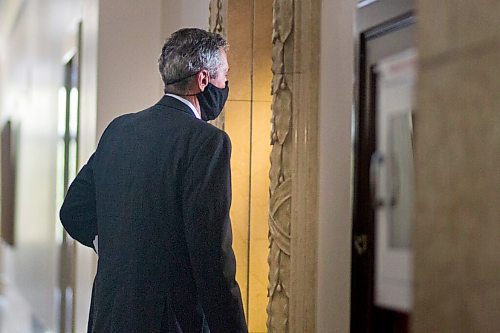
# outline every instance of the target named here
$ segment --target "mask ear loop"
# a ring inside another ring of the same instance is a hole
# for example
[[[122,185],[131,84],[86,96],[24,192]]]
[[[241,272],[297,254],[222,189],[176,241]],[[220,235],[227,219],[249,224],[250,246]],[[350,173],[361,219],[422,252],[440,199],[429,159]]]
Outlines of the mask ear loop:
[[[167,82],[167,85],[171,85],[182,81],[190,77],[194,76],[198,74],[198,72],[195,73],[190,75],[179,79]],[[195,93],[197,94],[176,94],[179,96],[185,96],[183,97],[190,96],[195,96],[199,94],[200,93]],[[209,80],[210,81],[210,77]],[[210,84],[210,82],[208,83]]]
[[[169,81],[165,84],[168,85],[166,86],[178,83],[186,79],[196,75],[199,73],[197,71],[196,73],[180,78],[175,80]]]

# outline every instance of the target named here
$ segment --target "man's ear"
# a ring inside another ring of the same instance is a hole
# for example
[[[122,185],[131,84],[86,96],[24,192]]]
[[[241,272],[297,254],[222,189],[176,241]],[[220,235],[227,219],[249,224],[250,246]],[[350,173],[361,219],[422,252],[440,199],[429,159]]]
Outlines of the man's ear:
[[[203,91],[208,84],[209,82],[209,74],[207,70],[201,70],[197,75],[197,84],[200,91]]]

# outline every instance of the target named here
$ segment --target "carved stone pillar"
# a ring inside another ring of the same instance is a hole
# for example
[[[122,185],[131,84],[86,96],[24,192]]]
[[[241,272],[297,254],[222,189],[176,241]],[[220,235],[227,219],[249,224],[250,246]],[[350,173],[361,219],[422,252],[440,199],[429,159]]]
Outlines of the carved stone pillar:
[[[314,332],[316,328],[315,317],[316,312],[317,214],[317,162],[318,127],[319,51],[320,1],[273,0],[273,70],[272,94],[273,92],[271,142],[273,146],[271,154],[269,239],[270,243],[269,263],[270,267],[269,284],[268,332]]]
[[[293,152],[292,123],[293,56],[293,48],[294,44],[293,33],[293,0],[275,0],[273,6],[273,34],[272,38],[273,46],[272,116],[271,143],[273,147],[271,153],[269,231],[270,251],[268,261],[270,266],[268,295],[269,301],[267,309],[268,317],[267,326],[269,332],[288,332],[289,324],[290,283],[291,227],[292,169],[291,165]]]

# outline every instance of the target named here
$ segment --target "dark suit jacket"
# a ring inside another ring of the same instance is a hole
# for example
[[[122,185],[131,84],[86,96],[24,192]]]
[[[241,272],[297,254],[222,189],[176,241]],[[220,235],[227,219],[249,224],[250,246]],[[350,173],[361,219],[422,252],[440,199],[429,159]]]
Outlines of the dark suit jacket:
[[[80,172],[70,187],[60,212],[61,222],[70,235],[84,245],[91,247],[95,234],[99,237],[97,274],[95,280],[88,332],[141,332],[195,332],[228,333],[247,332],[239,287],[235,280],[235,262],[229,213],[231,197],[230,170],[230,140],[224,132],[209,124],[197,119],[186,105],[172,97],[164,96],[156,105],[143,111],[118,117],[106,129],[95,152]]]

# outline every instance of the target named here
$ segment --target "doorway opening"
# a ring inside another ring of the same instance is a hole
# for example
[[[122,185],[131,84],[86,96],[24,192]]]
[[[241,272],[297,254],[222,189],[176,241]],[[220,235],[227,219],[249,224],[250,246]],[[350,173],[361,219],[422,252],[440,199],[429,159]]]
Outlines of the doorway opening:
[[[224,113],[223,124],[219,124],[230,136],[232,143],[232,156],[231,160],[233,197],[231,211],[231,218],[233,229],[233,245],[237,262],[237,280],[240,286],[249,332],[266,332],[268,293],[268,278],[269,270],[268,261],[269,251],[268,228],[269,210],[269,178],[271,145],[270,144],[272,96],[271,92],[272,72],[272,24],[273,10],[271,1],[247,1],[237,0],[228,2],[225,23],[226,36],[230,46],[228,57],[230,67],[229,78],[230,92]]]
[[[413,116],[412,99],[414,72],[415,21],[413,0],[394,2],[383,0],[359,2],[356,15],[357,53],[356,94],[354,183],[351,296],[351,332],[408,332],[411,307],[411,257],[410,230],[413,188],[413,156],[412,145],[413,135],[412,126]],[[392,70],[389,76],[387,68]]]

